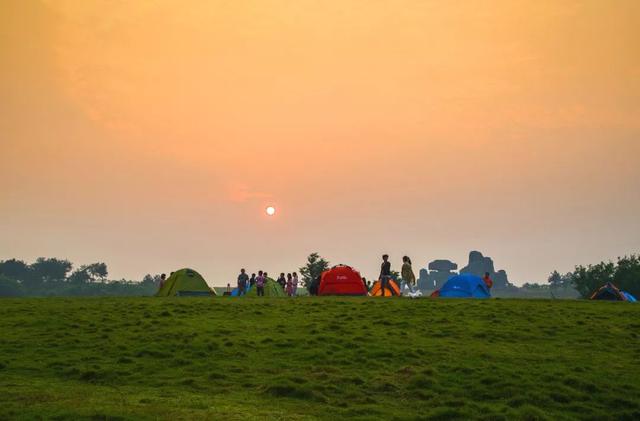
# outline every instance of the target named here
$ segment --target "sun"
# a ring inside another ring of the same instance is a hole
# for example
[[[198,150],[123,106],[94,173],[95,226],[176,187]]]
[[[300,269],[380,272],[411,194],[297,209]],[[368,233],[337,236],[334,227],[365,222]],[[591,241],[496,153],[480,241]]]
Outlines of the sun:
[[[275,215],[276,211],[275,207],[271,206],[268,206],[265,210],[265,211],[268,216],[272,216]]]

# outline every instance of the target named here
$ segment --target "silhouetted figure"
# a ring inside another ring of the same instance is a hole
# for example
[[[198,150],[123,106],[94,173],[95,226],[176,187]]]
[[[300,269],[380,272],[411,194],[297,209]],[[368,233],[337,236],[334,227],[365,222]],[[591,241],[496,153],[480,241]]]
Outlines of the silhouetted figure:
[[[485,272],[485,276],[484,274],[483,280],[488,289],[491,289],[493,286],[493,280],[491,279],[490,274],[489,272]]]
[[[293,296],[293,281],[291,273],[288,273],[287,275],[286,286],[286,292],[289,297]]]
[[[403,263],[401,273],[402,278],[412,294],[415,292],[415,286],[416,280],[415,275],[412,269],[412,264],[410,258],[407,256],[403,256]]]
[[[298,282],[299,284],[298,276],[296,272],[295,271],[292,275],[293,292],[293,296],[296,296],[297,294]]]
[[[279,278],[277,279],[277,283],[280,285],[283,290],[283,292],[286,288],[286,281],[285,274],[283,273],[281,273]]]
[[[389,256],[386,254],[382,256],[383,262],[381,266],[380,277],[379,275],[382,296],[385,296],[385,293],[388,286],[388,283],[391,277],[391,265],[389,261],[388,262]]]
[[[256,284],[257,296],[264,296],[264,287],[266,280],[266,276],[262,273],[264,272],[259,270],[258,275],[256,278]]]
[[[160,275],[159,288],[160,290],[163,287],[166,280],[166,273],[165,275],[164,273]]]
[[[239,275],[238,276],[237,280],[238,296],[244,295],[246,293],[247,283],[249,279],[248,275],[245,273],[245,269],[243,268],[242,268]]]
[[[252,287],[255,285],[256,281],[256,274],[254,273],[252,273],[251,278],[249,280],[249,286]]]

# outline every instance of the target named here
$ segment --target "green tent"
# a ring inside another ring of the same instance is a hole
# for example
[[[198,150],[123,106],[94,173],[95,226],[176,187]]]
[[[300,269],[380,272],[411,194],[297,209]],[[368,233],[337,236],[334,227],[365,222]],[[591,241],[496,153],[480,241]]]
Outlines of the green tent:
[[[280,285],[274,280],[268,277],[266,281],[264,287],[265,297],[285,297],[286,295],[284,291]],[[252,286],[249,290],[245,296],[253,297],[257,297],[257,290],[256,286]]]
[[[172,273],[165,281],[163,285],[156,294],[157,297],[176,296],[207,296],[216,295],[215,291],[210,288],[202,276],[194,270],[185,268]]]

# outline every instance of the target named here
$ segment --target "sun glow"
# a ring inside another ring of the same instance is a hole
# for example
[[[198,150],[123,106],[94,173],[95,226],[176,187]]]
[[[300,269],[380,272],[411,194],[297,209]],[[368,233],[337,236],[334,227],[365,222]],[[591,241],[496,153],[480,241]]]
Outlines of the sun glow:
[[[268,206],[265,210],[265,211],[268,216],[272,216],[275,215],[276,211],[276,209],[272,206]]]

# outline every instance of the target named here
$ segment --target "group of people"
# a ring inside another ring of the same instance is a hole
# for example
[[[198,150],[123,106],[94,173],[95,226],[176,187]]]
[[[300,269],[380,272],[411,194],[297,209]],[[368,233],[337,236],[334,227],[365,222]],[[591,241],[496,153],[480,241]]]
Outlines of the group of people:
[[[267,272],[259,271],[257,275],[254,272],[250,277],[243,268],[237,278],[237,283],[238,295],[245,295],[250,287],[256,287],[257,296],[264,296],[264,289],[268,276]],[[297,272],[288,273],[285,278],[285,273],[281,273],[276,282],[288,296],[296,296],[299,282]],[[410,257],[403,256],[402,261],[401,278],[411,293],[417,292],[416,278],[412,268],[412,263]],[[390,288],[389,283],[392,278],[391,264],[388,254],[383,254],[379,277],[381,294],[384,296]],[[311,284],[310,293],[313,295],[317,294],[317,290],[320,282],[320,276]],[[482,279],[489,289],[493,286],[493,282],[487,272]],[[371,289],[371,283],[364,278],[361,279],[369,292]],[[230,294],[230,283],[227,287]]]
[[[407,255],[402,257],[403,262],[401,270],[401,277],[411,292],[415,292],[416,284],[416,278],[412,268],[412,264],[411,260]],[[392,278],[391,265],[388,254],[384,254],[382,257],[383,262],[382,262],[379,276],[381,293],[384,297],[386,291],[389,287],[389,282]]]
[[[264,288],[268,278],[268,273],[260,270],[257,275],[254,273],[249,277],[244,268],[242,268],[237,278],[237,283],[238,295],[245,295],[249,288],[256,286],[256,292],[258,296],[264,296],[265,292]],[[297,272],[288,273],[285,278],[285,273],[281,273],[277,281],[278,284],[288,296],[296,296],[299,282]],[[228,289],[230,289],[230,285],[228,285]]]

